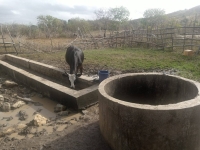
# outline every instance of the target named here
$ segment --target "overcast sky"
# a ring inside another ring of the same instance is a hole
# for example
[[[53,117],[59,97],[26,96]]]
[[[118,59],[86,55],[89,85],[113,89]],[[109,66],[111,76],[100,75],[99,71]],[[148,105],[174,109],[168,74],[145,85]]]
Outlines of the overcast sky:
[[[86,19],[95,19],[94,11],[100,8],[113,8],[117,7],[122,6],[126,7],[130,12],[130,19],[142,18],[145,10],[153,8],[157,8],[164,9],[166,13],[170,13],[175,11],[187,9],[200,5],[200,2],[197,0],[189,0],[185,1],[181,0],[139,0],[135,1],[131,0],[0,0],[0,23],[10,23],[33,24],[37,24],[37,16],[42,15],[50,15],[60,19],[67,20],[71,18],[78,17]]]

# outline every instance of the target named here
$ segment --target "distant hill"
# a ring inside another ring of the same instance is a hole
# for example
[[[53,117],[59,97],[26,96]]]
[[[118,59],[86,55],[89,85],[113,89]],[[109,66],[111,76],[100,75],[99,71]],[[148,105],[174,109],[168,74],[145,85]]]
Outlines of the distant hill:
[[[181,10],[171,13],[165,15],[172,17],[177,17],[175,18],[179,17],[178,18],[183,16],[190,17],[188,16],[193,16],[197,14],[200,14],[200,5],[198,6],[196,6],[190,9]]]
[[[176,11],[168,14],[166,14],[164,15],[170,18],[173,18],[178,21],[179,21],[182,26],[184,26],[185,25],[184,20],[187,20],[189,24],[190,23],[193,22],[195,19],[196,14],[197,16],[197,18],[196,18],[200,24],[200,5],[198,6],[196,6],[192,8],[183,10]],[[131,23],[136,29],[141,27],[141,23],[144,18],[140,18],[138,19],[130,20]]]

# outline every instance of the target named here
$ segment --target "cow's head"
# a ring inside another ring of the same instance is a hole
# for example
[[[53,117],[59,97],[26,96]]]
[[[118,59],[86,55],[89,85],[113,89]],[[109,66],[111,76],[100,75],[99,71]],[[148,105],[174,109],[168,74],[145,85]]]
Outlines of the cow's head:
[[[68,74],[69,80],[71,84],[70,87],[75,88],[74,82],[76,79],[76,75],[74,74]]]

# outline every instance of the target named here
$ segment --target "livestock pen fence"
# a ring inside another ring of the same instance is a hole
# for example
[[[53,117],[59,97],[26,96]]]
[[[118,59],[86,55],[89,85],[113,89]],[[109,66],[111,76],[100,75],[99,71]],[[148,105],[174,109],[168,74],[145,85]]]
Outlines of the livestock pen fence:
[[[7,54],[10,50],[10,47],[13,47],[15,51],[15,53],[18,53],[17,49],[16,49],[14,41],[7,26],[6,27],[7,32],[10,39],[10,41],[5,41],[6,37],[4,36],[3,27],[4,26],[0,25],[0,49],[2,46]],[[1,55],[1,50],[0,53]]]
[[[184,27],[180,27],[176,28],[172,27],[166,28],[160,28],[152,29],[146,28],[148,29],[130,30],[126,30],[119,32],[114,32],[108,36],[100,38],[96,38],[92,36],[88,38],[80,38],[74,41],[72,44],[76,45],[81,48],[84,49],[90,49],[109,48],[130,47],[134,47],[143,46],[143,47],[159,49],[164,50],[181,50],[190,49],[198,52],[200,45],[200,26],[186,26]]]
[[[0,38],[2,42],[0,42],[3,51],[7,53],[9,49],[8,50],[9,45],[13,47],[13,52],[18,53],[22,53],[26,52],[30,53],[35,52],[54,52],[62,50],[66,50],[66,47],[70,45],[74,45],[82,49],[94,49],[113,48],[136,47],[143,47],[151,49],[169,50],[174,51],[182,52],[187,49],[194,50],[197,54],[200,49],[200,25],[196,26],[195,27],[195,23],[193,26],[175,27],[170,27],[166,28],[162,27],[158,27],[154,28],[146,27],[146,29],[128,30],[118,31],[112,32],[105,37],[101,36],[95,36],[91,34],[93,33],[87,32],[82,32],[82,36],[74,37],[70,39],[53,39],[48,40],[47,38],[44,43],[41,39],[23,39],[18,36],[14,41],[8,30],[9,36],[10,41],[5,41],[5,36],[2,31],[2,25],[1,28],[1,36]]]

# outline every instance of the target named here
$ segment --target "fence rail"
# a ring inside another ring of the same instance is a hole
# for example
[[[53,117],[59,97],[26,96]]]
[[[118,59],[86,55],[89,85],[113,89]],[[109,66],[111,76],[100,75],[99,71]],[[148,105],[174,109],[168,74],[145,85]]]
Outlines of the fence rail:
[[[73,44],[78,46],[83,49],[90,49],[107,48],[128,47],[145,46],[148,48],[155,48],[160,49],[162,48],[163,50],[168,49],[174,50],[178,47],[182,47],[182,50],[189,49],[193,50],[198,51],[200,47],[200,27],[195,26],[193,27],[189,27],[185,26],[187,27],[171,28],[173,27],[152,29],[130,30],[125,30],[121,32],[114,32],[108,37],[96,38],[94,37],[78,39],[71,44]],[[196,30],[194,33],[194,29]]]

